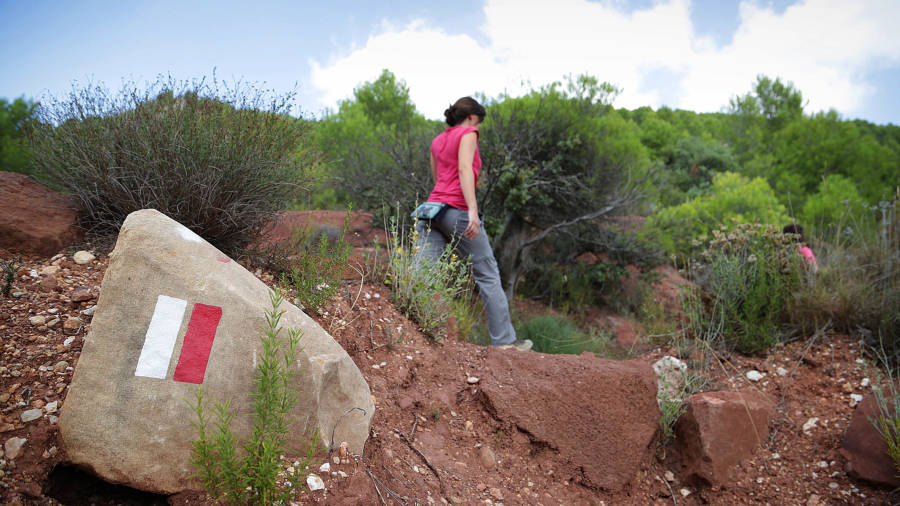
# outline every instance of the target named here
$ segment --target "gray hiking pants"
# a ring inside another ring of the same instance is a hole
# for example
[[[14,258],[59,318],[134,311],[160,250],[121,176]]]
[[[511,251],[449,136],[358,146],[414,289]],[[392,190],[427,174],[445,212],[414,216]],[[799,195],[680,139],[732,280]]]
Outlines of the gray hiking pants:
[[[510,344],[516,342],[516,334],[511,322],[507,300],[501,284],[498,266],[493,254],[488,237],[482,226],[474,239],[467,239],[463,234],[468,224],[468,212],[450,207],[436,220],[419,220],[416,226],[418,234],[418,250],[425,259],[436,262],[447,244],[447,237],[454,241],[456,250],[463,256],[472,259],[474,279],[480,291],[488,321],[491,344],[496,346]]]

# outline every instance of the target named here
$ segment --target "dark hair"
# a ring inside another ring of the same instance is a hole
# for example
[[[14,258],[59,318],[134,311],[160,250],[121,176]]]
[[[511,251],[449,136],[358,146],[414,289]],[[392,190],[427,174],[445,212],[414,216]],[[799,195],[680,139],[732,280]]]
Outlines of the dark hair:
[[[805,242],[804,231],[802,225],[796,223],[792,223],[785,226],[781,231],[785,234],[794,234],[799,236],[799,242],[803,243]]]
[[[484,107],[471,97],[467,96],[459,99],[444,112],[446,123],[450,126],[456,126],[465,120],[470,114],[476,114],[482,122],[486,115],[486,111]]]

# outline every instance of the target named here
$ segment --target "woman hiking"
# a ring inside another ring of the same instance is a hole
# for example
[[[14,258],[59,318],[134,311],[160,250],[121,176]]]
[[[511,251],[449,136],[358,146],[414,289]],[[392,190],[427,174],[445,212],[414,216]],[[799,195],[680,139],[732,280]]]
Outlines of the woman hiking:
[[[518,340],[511,322],[507,300],[501,285],[498,266],[493,254],[488,237],[483,229],[475,191],[482,164],[478,149],[478,129],[486,114],[485,108],[471,97],[462,97],[444,111],[448,128],[432,140],[430,151],[431,171],[436,185],[425,203],[418,207],[414,214],[418,218],[417,229],[419,239],[418,250],[422,256],[432,262],[438,260],[449,241],[462,255],[472,260],[474,278],[480,292],[487,316],[492,346],[529,350],[533,346],[531,340]]]

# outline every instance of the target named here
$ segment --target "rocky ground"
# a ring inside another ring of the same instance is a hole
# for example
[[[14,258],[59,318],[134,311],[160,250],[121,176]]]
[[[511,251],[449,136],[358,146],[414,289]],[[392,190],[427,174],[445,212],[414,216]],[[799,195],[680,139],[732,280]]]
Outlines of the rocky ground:
[[[845,459],[837,452],[858,396],[874,378],[854,337],[829,334],[779,347],[766,357],[715,358],[711,371],[712,389],[759,389],[777,402],[771,435],[751,459],[735,471],[732,481],[725,486],[703,487],[679,482],[672,453],[658,446],[628,488],[612,493],[587,487],[582,470],[550,448],[535,444],[530,436],[487,404],[480,388],[498,351],[454,340],[433,346],[389,302],[389,292],[385,286],[348,282],[338,297],[314,318],[343,345],[368,380],[377,405],[371,436],[364,453],[345,463],[331,461],[336,455],[318,455],[309,470],[294,469],[290,458],[285,461],[285,480],[314,473],[323,478],[325,489],[302,494],[298,503],[345,504],[427,504],[447,502],[471,504],[885,504],[897,499],[888,491],[848,477]],[[10,504],[209,504],[203,493],[187,493],[167,498],[108,486],[68,467],[58,441],[57,418],[90,324],[107,259],[99,250],[92,258],[74,257],[74,249],[52,257],[26,257],[16,277],[11,297],[0,300],[0,473],[0,502]],[[636,359],[650,363],[675,350],[652,348]],[[560,396],[577,386],[566,384],[561,370]],[[572,418],[556,417],[550,423],[571,424]]]

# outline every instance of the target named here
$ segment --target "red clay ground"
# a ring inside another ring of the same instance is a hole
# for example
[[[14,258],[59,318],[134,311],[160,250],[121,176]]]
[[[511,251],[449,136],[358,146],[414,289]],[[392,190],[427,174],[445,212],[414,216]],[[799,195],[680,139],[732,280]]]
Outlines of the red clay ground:
[[[726,487],[698,488],[663,480],[668,467],[663,450],[638,473],[629,489],[613,494],[580,486],[579,473],[550,449],[533,445],[525,433],[486,410],[476,384],[469,384],[466,377],[483,375],[486,356],[498,351],[454,340],[433,346],[390,303],[387,287],[349,282],[335,300],[314,317],[343,345],[368,381],[378,404],[365,454],[347,464],[331,465],[331,474],[316,471],[330,456],[320,455],[308,471],[325,477],[326,491],[306,492],[296,502],[323,504],[398,504],[385,489],[407,498],[406,504],[456,503],[463,504],[789,504],[885,504],[891,502],[890,492],[848,478],[838,448],[852,412],[849,393],[863,393],[858,384],[870,373],[860,362],[861,350],[853,337],[834,334],[777,348],[765,359],[735,356],[714,366],[714,389],[759,388],[777,400],[772,436],[753,458],[737,470],[734,481]],[[68,253],[54,277],[60,288],[42,293],[27,273],[51,265],[48,258],[27,258],[13,290],[22,296],[0,300],[0,445],[12,436],[28,438],[23,454],[13,461],[5,458],[0,479],[0,503],[14,504],[210,504],[202,493],[185,493],[168,499],[85,486],[86,478],[61,467],[51,473],[65,458],[59,449],[57,426],[48,414],[33,422],[21,423],[21,412],[56,401],[62,405],[91,317],[79,313],[97,301],[73,303],[68,299],[78,286],[90,287],[96,296],[108,258],[101,254],[91,265],[75,265]],[[61,327],[67,316],[80,316],[86,324],[75,336],[67,336]],[[41,314],[63,319],[52,327],[32,325],[28,317]],[[768,373],[760,383],[751,383],[742,375],[752,368]],[[657,348],[637,358],[651,362],[672,351]],[[440,475],[440,482],[423,458],[403,440],[406,435]],[[818,425],[806,434],[800,429],[811,417],[819,417]],[[777,375],[778,366],[788,370],[788,376]],[[375,479],[385,486],[377,495]],[[561,396],[568,387],[560,384]]]

